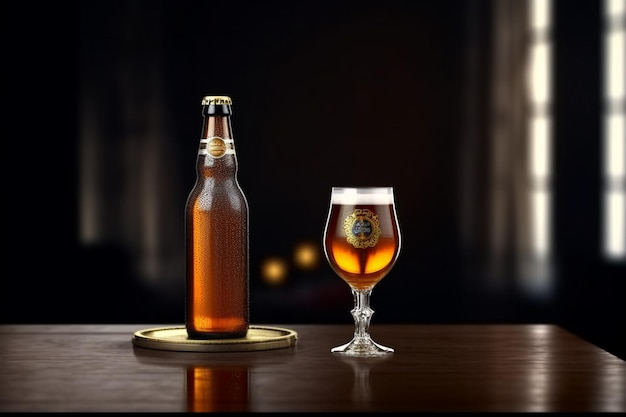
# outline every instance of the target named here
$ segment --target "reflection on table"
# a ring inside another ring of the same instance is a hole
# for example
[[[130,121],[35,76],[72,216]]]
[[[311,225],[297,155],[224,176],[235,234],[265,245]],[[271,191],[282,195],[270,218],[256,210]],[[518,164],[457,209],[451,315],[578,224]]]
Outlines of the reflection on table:
[[[551,325],[397,325],[379,324],[371,328],[374,338],[395,348],[394,354],[380,358],[349,358],[330,353],[330,348],[349,338],[353,329],[351,325],[285,325],[298,333],[297,343],[290,348],[244,352],[176,352],[132,346],[133,332],[155,325],[3,325],[0,331],[0,411],[109,412],[125,411],[132,412],[235,411],[267,412],[388,411],[508,411],[512,412],[573,411],[626,412],[626,362],[559,327]]]

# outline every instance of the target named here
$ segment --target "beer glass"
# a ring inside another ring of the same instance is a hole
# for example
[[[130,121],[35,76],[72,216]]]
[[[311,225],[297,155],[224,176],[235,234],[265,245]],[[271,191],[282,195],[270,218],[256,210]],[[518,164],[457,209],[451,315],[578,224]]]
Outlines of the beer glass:
[[[349,285],[354,299],[354,307],[351,311],[355,324],[355,328],[352,340],[345,344],[332,348],[331,352],[352,356],[377,356],[393,353],[394,349],[374,342],[369,333],[370,319],[374,312],[370,307],[370,299],[374,286],[389,273],[398,257],[401,245],[401,236],[396,211],[393,187],[332,187],[329,211],[324,231],[323,244],[325,255],[333,271]]]

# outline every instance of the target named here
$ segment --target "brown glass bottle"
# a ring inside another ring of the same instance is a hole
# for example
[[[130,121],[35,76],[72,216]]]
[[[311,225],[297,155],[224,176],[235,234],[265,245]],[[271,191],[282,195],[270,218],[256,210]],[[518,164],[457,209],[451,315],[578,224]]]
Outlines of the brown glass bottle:
[[[186,329],[189,338],[198,339],[244,338],[249,328],[249,268],[248,203],[237,179],[238,163],[235,151],[231,121],[232,101],[228,96],[205,96],[202,101],[203,124],[196,166],[197,176],[195,184],[187,199],[185,213],[186,259]]]

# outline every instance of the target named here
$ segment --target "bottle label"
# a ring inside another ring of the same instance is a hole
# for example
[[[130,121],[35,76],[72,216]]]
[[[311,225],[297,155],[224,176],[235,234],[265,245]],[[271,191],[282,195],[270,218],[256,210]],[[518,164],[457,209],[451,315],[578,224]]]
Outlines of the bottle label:
[[[381,234],[380,223],[377,215],[369,210],[367,209],[355,209],[352,214],[346,217],[344,221],[344,231],[348,242],[356,248],[364,249],[370,247],[374,247],[377,243]]]
[[[214,137],[200,139],[199,155],[207,155],[217,159],[222,157],[227,154],[235,154],[234,143],[233,139],[224,139],[218,136]]]

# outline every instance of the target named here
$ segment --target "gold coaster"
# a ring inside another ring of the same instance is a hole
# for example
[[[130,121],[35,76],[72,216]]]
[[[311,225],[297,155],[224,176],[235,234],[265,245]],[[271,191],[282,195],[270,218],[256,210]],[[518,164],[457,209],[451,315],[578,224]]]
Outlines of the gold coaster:
[[[230,352],[267,350],[285,348],[296,345],[297,333],[289,329],[275,327],[257,326],[250,326],[246,336],[242,338],[230,339],[201,340],[188,338],[185,326],[173,326],[146,329],[135,332],[132,339],[133,345],[145,348],[163,350],[197,352]]]

